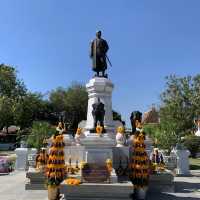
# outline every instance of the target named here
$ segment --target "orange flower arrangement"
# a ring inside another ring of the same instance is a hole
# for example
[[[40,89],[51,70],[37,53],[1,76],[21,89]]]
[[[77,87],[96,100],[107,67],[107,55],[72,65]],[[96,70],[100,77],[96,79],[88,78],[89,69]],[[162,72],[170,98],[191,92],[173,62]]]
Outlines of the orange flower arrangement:
[[[49,186],[53,186],[57,185],[57,186],[61,183],[65,176],[66,175],[65,171],[65,167],[64,150],[64,144],[63,137],[62,133],[61,135],[56,133],[56,134],[53,135],[53,140],[50,149],[49,157],[48,159],[46,173],[47,179],[47,183]]]
[[[103,127],[99,125],[97,125],[96,129],[96,133],[99,135],[101,135],[103,130]]]
[[[111,159],[107,159],[106,161],[106,165],[109,172],[111,173],[113,168],[112,161]]]
[[[133,144],[132,161],[130,165],[132,172],[130,175],[131,180],[134,185],[135,188],[142,188],[147,187],[148,183],[149,175],[149,161],[146,150],[145,151],[146,146],[144,142],[145,138],[145,134],[143,131],[142,123],[140,121],[136,120],[135,124],[136,128],[136,132],[134,133]]]
[[[78,179],[74,178],[69,178],[64,181],[66,183],[64,184],[71,185],[80,185],[81,183],[82,182]]]
[[[78,127],[76,133],[76,134],[81,135],[82,131],[82,129]]]

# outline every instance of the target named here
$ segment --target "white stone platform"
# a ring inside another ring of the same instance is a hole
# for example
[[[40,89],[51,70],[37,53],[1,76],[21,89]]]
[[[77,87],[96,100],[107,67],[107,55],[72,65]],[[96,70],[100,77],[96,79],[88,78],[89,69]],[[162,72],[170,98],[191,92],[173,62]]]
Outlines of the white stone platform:
[[[65,195],[65,199],[70,200],[130,200],[130,195],[133,191],[133,187],[131,183],[127,182],[122,184],[118,183],[112,184],[102,184],[94,183],[96,184],[90,183],[84,183],[78,186],[72,186],[62,183],[60,189],[61,193]]]
[[[102,184],[98,183],[85,183],[81,184],[78,186],[67,185],[64,183],[61,184],[61,193],[64,194],[66,200],[72,200],[121,200],[119,199],[126,200],[131,200],[130,196],[133,192],[133,187],[132,183],[128,181],[129,182],[119,183],[113,183],[109,184],[103,183]],[[150,180],[149,184],[148,193],[153,193],[157,194],[163,192],[174,192],[175,189],[174,178],[172,174],[168,172],[163,173],[150,175]]]
[[[154,193],[163,192],[174,192],[175,190],[174,177],[172,173],[168,170],[166,171],[161,173],[155,174],[150,175],[149,184],[148,192]]]
[[[39,172],[35,170],[33,170],[28,172],[27,171],[26,176],[27,180],[25,184],[25,190],[42,190],[46,189],[45,185],[46,179],[43,172]]]

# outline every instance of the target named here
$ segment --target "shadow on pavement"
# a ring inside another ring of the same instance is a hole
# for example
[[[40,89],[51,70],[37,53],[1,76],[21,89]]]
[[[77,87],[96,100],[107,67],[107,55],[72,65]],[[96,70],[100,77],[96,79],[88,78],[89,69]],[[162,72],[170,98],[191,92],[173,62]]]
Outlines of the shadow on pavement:
[[[160,193],[156,194],[154,193],[150,193],[152,194],[148,194],[146,200],[200,200],[200,198],[188,197],[177,197],[171,194]]]
[[[182,193],[189,193],[197,191],[199,188],[200,190],[200,183],[196,183],[182,182],[176,182],[175,185],[175,192]]]
[[[9,173],[0,173],[0,176],[4,176],[9,175]]]
[[[191,196],[195,194],[193,193],[196,192],[200,189],[200,183],[181,182],[180,182],[175,182],[175,193],[171,194],[165,193],[160,193],[148,192],[146,200],[200,200],[200,196],[199,194],[199,198],[195,197],[179,197],[175,196],[177,192],[178,193],[182,195],[183,196],[186,194],[190,196],[189,192],[190,194],[191,192]]]

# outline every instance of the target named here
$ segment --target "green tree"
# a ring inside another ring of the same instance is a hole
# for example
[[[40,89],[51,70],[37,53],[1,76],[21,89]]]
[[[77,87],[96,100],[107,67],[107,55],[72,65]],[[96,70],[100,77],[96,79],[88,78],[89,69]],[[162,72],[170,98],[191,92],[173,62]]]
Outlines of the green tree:
[[[191,157],[194,157],[195,158],[197,153],[200,151],[200,137],[198,136],[192,135],[190,135],[184,138],[184,144],[190,152],[191,153]]]
[[[1,128],[6,127],[7,133],[8,131],[8,127],[13,124],[13,120],[14,106],[14,100],[6,96],[2,96],[1,98],[0,96],[0,129],[3,129]]]
[[[14,124],[18,126],[23,129],[32,125],[32,121],[36,119],[42,113],[43,113],[48,110],[47,105],[47,101],[44,101],[41,94],[39,94],[28,92],[23,82],[17,78],[17,73],[14,67],[2,64],[0,66],[0,129],[3,127],[7,127]]]
[[[121,114],[114,110],[112,111],[113,113],[113,120],[117,120],[122,121],[121,116]]]
[[[65,111],[66,121],[71,124],[72,129],[76,129],[80,121],[86,119],[87,111],[87,107],[88,95],[86,91],[85,87],[78,83],[73,83],[71,86],[66,89],[64,88],[58,88],[50,93],[50,97],[49,98],[50,102],[54,108],[54,112],[60,112]]]
[[[8,66],[9,65],[0,64],[0,96],[7,96],[7,97],[16,99],[21,96],[23,96],[26,92],[27,91],[25,86],[24,83],[17,78],[17,73],[14,67]]]
[[[14,123],[21,127],[21,129],[31,126],[33,121],[37,119],[38,114],[43,111],[44,107],[44,103],[41,94],[33,93],[28,93],[25,95],[16,102],[14,110]]]
[[[170,75],[172,76],[167,77],[166,88],[164,92],[161,95],[160,117],[160,132],[159,137],[162,141],[160,142],[166,147],[170,148],[170,146],[174,146],[177,142],[179,142],[181,137],[191,133],[193,130],[194,126],[193,122],[194,118],[200,115],[200,75],[193,77],[189,76],[185,77],[178,77],[174,75]]]

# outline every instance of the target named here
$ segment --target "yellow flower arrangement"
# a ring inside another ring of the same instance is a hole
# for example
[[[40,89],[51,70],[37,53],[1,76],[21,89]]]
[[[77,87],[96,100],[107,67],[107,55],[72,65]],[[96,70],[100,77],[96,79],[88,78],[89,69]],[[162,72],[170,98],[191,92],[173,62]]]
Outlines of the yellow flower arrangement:
[[[98,135],[102,135],[101,134],[103,130],[103,127],[99,125],[98,124],[96,128],[96,132]]]
[[[65,180],[65,182],[64,180],[65,184],[70,185],[80,185],[81,181],[79,179],[73,178],[69,178]]]
[[[81,161],[80,163],[80,167],[82,170],[87,163],[83,161]]]
[[[77,128],[76,134],[81,135],[82,131],[82,129],[81,128]]]
[[[109,172],[111,173],[112,171],[113,165],[112,164],[112,160],[111,159],[107,159],[106,161],[106,165]]]

